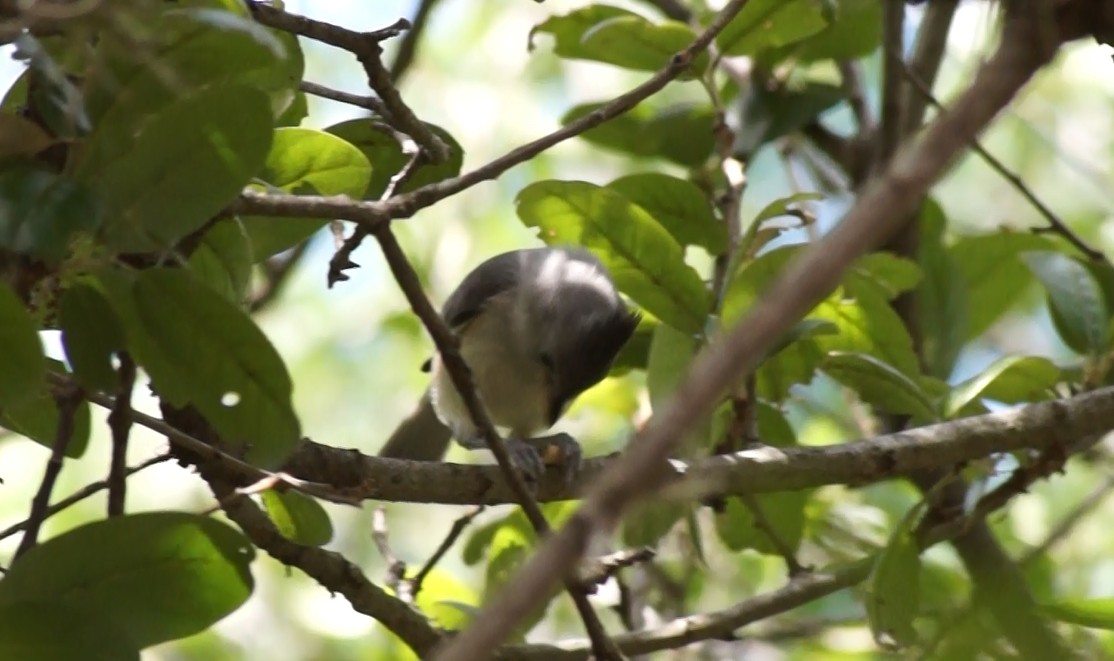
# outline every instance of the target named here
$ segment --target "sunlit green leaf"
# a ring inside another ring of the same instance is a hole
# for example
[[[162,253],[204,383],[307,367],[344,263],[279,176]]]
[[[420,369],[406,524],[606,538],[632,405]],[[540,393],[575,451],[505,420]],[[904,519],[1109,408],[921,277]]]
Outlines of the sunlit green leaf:
[[[232,218],[218,222],[206,231],[190,256],[188,264],[192,273],[219,293],[238,305],[243,302],[251,280],[252,254],[252,247],[243,225],[238,219]]]
[[[716,119],[714,108],[705,104],[677,104],[655,111],[644,103],[616,118],[582,133],[581,137],[596,145],[635,156],[663,158],[688,167],[699,166],[712,156],[715,145],[714,131]],[[590,103],[574,107],[562,117],[561,123],[565,125],[598,109],[604,103]]]
[[[716,42],[725,55],[753,55],[765,49],[785,46],[818,33],[828,25],[821,2],[817,0],[750,0],[717,37]]]
[[[714,255],[721,253],[726,247],[726,225],[717,219],[707,196],[695,184],[679,178],[659,173],[642,173],[624,176],[606,185],[649,212],[681,245],[699,245]]]
[[[956,386],[948,397],[945,412],[947,417],[952,417],[962,412],[967,405],[976,399],[985,398],[1011,404],[1039,401],[1056,396],[1053,388],[1062,378],[1060,369],[1046,358],[1030,356],[1005,356],[997,360],[974,377]]]
[[[366,119],[353,119],[331,126],[325,131],[350,143],[363,153],[372,166],[372,177],[361,197],[372,200],[379,199],[384,193],[393,177],[399,174],[412,158],[404,152],[397,138],[388,128]],[[430,124],[425,125],[449,147],[449,157],[441,163],[422,162],[416,165],[397,189],[396,193],[406,193],[428,184],[457,176],[460,172],[463,160],[463,149],[453,136],[440,127]]]
[[[910,510],[892,534],[886,546],[878,556],[868,583],[866,605],[872,631],[877,641],[887,646],[908,645],[916,642],[916,632],[913,622],[920,608],[919,574],[921,570],[920,550],[914,535],[915,527],[920,518],[922,507],[916,506]]]
[[[696,271],[684,263],[682,248],[647,212],[614,191],[584,182],[551,180],[534,183],[522,190],[517,197],[517,212],[525,225],[540,228],[539,236],[548,244],[580,244],[594,253],[608,269],[620,290],[656,317],[680,330],[691,333],[701,332],[710,309],[710,296]]]
[[[333,534],[333,527],[327,512],[314,498],[293,490],[281,490],[271,489],[261,493],[261,499],[268,514],[278,529],[285,537],[301,544],[312,546],[321,546],[331,541]]]
[[[1038,605],[1038,612],[1047,617],[1063,622],[1094,628],[1114,630],[1114,598],[1098,598],[1096,599],[1072,599]]]
[[[831,377],[853,390],[867,403],[887,413],[912,415],[920,422],[935,421],[938,416],[930,399],[915,381],[893,367],[870,355],[850,352],[831,352],[822,360],[821,369]]]
[[[289,127],[275,130],[270,149],[258,178],[267,184],[270,188],[289,193],[307,193],[329,196],[342,194],[358,200],[364,193],[372,177],[372,167],[364,153],[344,139],[327,132],[304,128]],[[246,216],[241,219],[251,245],[253,259],[259,261],[290,248],[305,240],[326,223],[327,219]]]
[[[953,260],[966,282],[967,298],[967,339],[980,336],[1012,306],[1034,281],[1033,275],[1017,257],[1021,252],[1048,249],[1052,246],[1046,238],[1032,234],[1001,231],[996,233],[964,237],[957,240],[950,250]]]
[[[580,39],[579,57],[611,64],[629,69],[644,71],[656,71],[666,66],[674,55],[689,46],[696,38],[696,33],[685,24],[673,21],[655,24],[639,16],[616,16],[598,23],[585,30]],[[702,52],[695,60],[689,75],[696,76],[708,66],[708,55]]]
[[[248,568],[254,549],[237,531],[211,518],[178,512],[154,512],[112,518],[84,525],[38,545],[17,560],[0,582],[0,606],[46,601],[94,611],[110,622],[140,648],[192,634],[207,628],[243,603],[251,593],[253,582]]]
[[[52,450],[58,440],[59,408],[49,385],[45,380],[35,385],[25,398],[0,410],[0,427],[8,429]],[[65,457],[78,458],[82,456],[87,448],[91,430],[91,416],[90,407],[87,401],[81,401],[74,412],[73,428],[64,452]],[[60,374],[65,374],[66,370],[60,362],[47,358],[47,365],[50,370]]]

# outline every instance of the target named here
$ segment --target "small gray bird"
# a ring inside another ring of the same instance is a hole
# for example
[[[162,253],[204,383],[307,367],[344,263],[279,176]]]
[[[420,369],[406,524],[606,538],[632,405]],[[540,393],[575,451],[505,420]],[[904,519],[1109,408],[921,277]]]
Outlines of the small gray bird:
[[[510,430],[506,442],[513,459],[528,477],[538,478],[545,469],[540,449],[557,445],[569,475],[579,467],[580,447],[567,433],[537,438],[533,435],[552,426],[576,396],[605,377],[615,357],[638,325],[639,317],[625,306],[604,266],[586,251],[571,248],[540,248],[508,252],[489,259],[471,272],[448,298],[441,315],[459,337],[462,357],[471,369],[478,392],[495,424]],[[470,450],[487,448],[437,355],[432,361],[433,382],[417,411],[396,430],[379,455],[400,458],[435,460],[443,456],[450,435]]]

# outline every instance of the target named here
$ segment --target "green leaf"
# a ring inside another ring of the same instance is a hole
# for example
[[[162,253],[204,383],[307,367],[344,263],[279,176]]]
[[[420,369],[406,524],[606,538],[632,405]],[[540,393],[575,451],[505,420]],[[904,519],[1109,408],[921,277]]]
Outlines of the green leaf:
[[[95,611],[76,608],[53,602],[24,602],[0,607],[0,658],[13,660],[66,661],[140,661],[139,649],[111,622]]]
[[[44,380],[36,385],[30,396],[0,411],[0,426],[10,430],[52,450],[57,440],[57,430],[59,411],[50,387]],[[91,430],[91,414],[88,402],[82,401],[74,412],[73,431],[63,455],[70,458],[80,458],[87,448]],[[60,362],[48,359],[47,363],[53,371],[63,375],[66,371]]]
[[[922,271],[915,262],[887,252],[877,252],[862,256],[845,275],[843,282],[849,293],[857,297],[861,294],[880,296],[886,300],[892,300],[902,293],[914,289],[922,278]]]
[[[917,379],[920,373],[916,356],[913,350],[912,341],[904,324],[886,300],[879,297],[867,296],[852,300],[843,299],[838,293],[819,305],[809,316],[830,321],[839,328],[839,334],[819,336],[816,340],[823,351],[830,352],[844,351],[870,355],[892,366],[911,379]]]
[[[355,119],[336,124],[324,130],[329,133],[343,139],[353,145],[365,155],[373,169],[371,180],[362,195],[363,199],[376,200],[383,195],[392,178],[398,174],[409,161],[411,157],[404,153],[397,139],[385,128],[366,119]],[[420,187],[459,175],[463,161],[463,149],[453,136],[440,127],[429,123],[425,125],[449,147],[449,156],[445,161],[436,164],[424,162],[416,166],[396,192],[404,194]]]
[[[580,57],[639,71],[656,71],[666,66],[674,55],[688,47],[696,38],[696,33],[684,23],[671,21],[655,24],[639,16],[616,16],[595,24],[583,33],[580,40]],[[696,57],[688,73],[681,77],[694,77],[707,68],[709,60],[706,52]]]
[[[1098,598],[1096,599],[1072,599],[1037,605],[1037,612],[1042,615],[1059,621],[1091,628],[1114,630],[1114,598]]]
[[[659,325],[655,330],[648,355],[646,383],[652,410],[658,413],[672,396],[684,377],[691,361],[699,347],[699,343],[694,336],[666,325]]]
[[[924,275],[917,290],[918,310],[921,320],[923,362],[928,374],[946,380],[950,375],[961,350],[968,337],[968,286],[952,251],[946,248],[943,239],[946,221],[940,206],[930,198],[924,203],[920,216],[920,234],[918,246],[918,263]]]
[[[752,155],[761,147],[779,138],[799,130],[822,113],[836,105],[844,99],[846,93],[838,86],[823,82],[809,81],[799,83],[792,81],[784,86],[769,88],[763,85],[752,85],[748,87],[742,99],[740,127],[736,135],[735,152],[745,156]]]
[[[422,587],[415,600],[415,604],[421,612],[431,619],[436,626],[452,631],[465,629],[473,620],[474,612],[479,602],[479,597],[469,585],[458,580],[446,571],[435,568],[423,580]]]
[[[66,290],[62,295],[59,306],[59,325],[62,331],[62,341],[67,359],[72,366],[77,379],[89,390],[113,391],[118,383],[118,376],[112,362],[113,353],[126,347],[125,334],[120,320],[100,290],[89,284],[77,283]]]
[[[9,606],[31,602],[51,602],[96,612],[110,622],[139,648],[201,632],[242,604],[251,593],[253,582],[248,568],[255,551],[242,535],[225,524],[203,516],[174,512],[154,512],[112,518],[81,526],[32,548],[15,562],[0,583],[0,605]]]
[[[33,156],[55,143],[55,139],[50,136],[41,126],[22,116],[6,112],[0,112],[0,159],[7,159],[12,157]]]
[[[300,544],[312,546],[322,546],[333,539],[334,530],[327,512],[314,498],[293,490],[281,490],[271,489],[261,493],[261,499],[270,517],[282,535]]]
[[[1032,273],[1016,257],[1024,251],[1050,249],[1052,244],[1042,236],[1001,231],[996,233],[961,238],[951,247],[951,254],[965,281],[968,295],[968,312],[967,339],[980,336],[1015,303],[1033,281]]]
[[[272,138],[266,96],[246,86],[223,85],[207,88],[163,108],[139,130],[133,148],[110,161],[84,160],[77,175],[105,200],[107,220],[106,243],[123,253],[163,249],[200,227],[232,201],[262,165]]]
[[[570,59],[592,59],[582,44],[582,39],[585,32],[598,25],[617,17],[642,18],[638,14],[621,8],[600,4],[594,4],[560,16],[553,16],[531,29],[529,36],[529,47],[532,51],[536,46],[534,42],[535,35],[539,33],[549,33],[555,38],[554,53],[560,57]]]
[[[680,330],[694,334],[702,331],[711,307],[710,296],[697,272],[684,262],[682,248],[646,211],[615,192],[586,182],[548,180],[534,183],[523,189],[516,198],[516,211],[526,226],[540,228],[539,236],[548,244],[580,244],[593,252],[607,268],[620,289],[654,316]]]
[[[148,370],[160,395],[179,406],[189,402],[196,406],[231,448],[247,448],[246,460],[265,469],[278,466],[297,443],[301,430],[291,402],[292,382],[280,356],[259,328],[242,310],[180,269],[158,268],[140,272],[130,292],[132,309],[122,315],[128,324],[129,346],[134,348],[139,362]]]
[[[1105,349],[1106,329],[1111,317],[1101,286],[1089,270],[1077,260],[1060,252],[1046,251],[1021,253],[1022,260],[1047,290],[1049,305],[1055,326],[1064,342],[1077,353],[1098,356]]]
[[[372,177],[372,167],[366,155],[347,141],[330,133],[306,128],[289,127],[275,130],[273,140],[261,173],[257,177],[274,189],[288,193],[308,192],[324,196],[343,195],[358,200],[365,192]],[[249,238],[255,260],[260,261],[301,243],[326,223],[327,219],[264,217],[249,216],[241,219]]]
[[[830,59],[841,60],[850,60],[870,55],[881,43],[882,5],[876,0],[837,0],[836,16],[826,28],[814,35],[792,45],[786,49],[796,61],[807,62]]]
[[[945,410],[946,417],[951,418],[962,412],[972,402],[984,398],[1011,404],[1029,403],[1053,398],[1056,394],[1053,388],[1062,379],[1061,370],[1048,359],[1040,357],[1004,356],[993,363],[976,376],[956,386],[947,399]]]
[[[888,413],[912,415],[919,422],[937,421],[939,417],[928,395],[911,379],[900,371],[870,355],[845,352],[831,352],[824,358],[821,369],[835,380],[852,389],[867,403]]]
[[[659,173],[642,173],[622,177],[611,182],[606,187],[616,191],[648,212],[683,246],[696,245],[703,247],[712,255],[718,255],[726,249],[726,226],[717,219],[708,197],[694,184],[686,180]]]
[[[596,145],[635,156],[662,158],[687,167],[698,167],[713,155],[715,144],[714,132],[716,120],[714,108],[706,104],[676,104],[654,111],[645,102],[622,115],[582,133],[581,137]],[[566,125],[600,108],[604,103],[590,103],[574,107],[562,117],[561,124]]]
[[[818,33],[827,27],[828,21],[824,14],[822,3],[818,0],[750,0],[717,37],[716,41],[724,55],[754,55],[763,50],[780,47],[796,42]]]
[[[216,9],[191,7],[160,11],[157,16],[147,16],[126,33],[108,30],[97,42],[96,66],[85,86],[85,98],[95,125],[81,167],[99,169],[128,153],[140,141],[147,124],[170,106],[200,94],[206,89],[240,85],[264,94],[266,112],[251,118],[259,130],[270,129],[274,117],[290,105],[304,68],[297,39],[268,29],[253,21],[240,6],[236,13]],[[137,57],[135,42],[139,41],[143,56]],[[192,129],[184,135],[195,137]]]
[[[242,223],[236,217],[219,221],[206,231],[190,256],[188,263],[190,271],[201,281],[207,284],[227,299],[239,305],[243,303],[250,284],[252,272],[252,246]]]
[[[868,582],[866,605],[871,628],[875,638],[884,646],[915,644],[917,638],[913,622],[920,608],[919,576],[921,569],[920,550],[914,534],[915,527],[920,518],[922,506],[918,505],[910,510],[896,528],[886,546],[878,556]]]
[[[17,165],[0,170],[0,201],[5,207],[0,216],[0,247],[53,264],[60,262],[66,257],[71,240],[77,233],[94,231],[102,221],[101,207],[86,188],[73,180],[33,167]]]
[[[649,546],[655,546],[692,508],[691,504],[674,502],[657,502],[653,506],[639,507],[623,518],[621,532],[623,544],[630,547]]]
[[[4,347],[4,356],[0,363],[0,406],[5,408],[19,404],[36,392],[44,377],[45,361],[37,325],[18,297],[6,284],[0,283],[0,347]]]
[[[778,547],[763,528],[758,525],[751,509],[739,497],[731,497],[726,500],[724,511],[715,515],[715,528],[720,539],[729,550],[736,551],[751,549],[767,555],[781,555]],[[754,497],[754,501],[773,533],[789,550],[795,552],[803,539],[805,517],[804,512],[811,490],[774,493]]]

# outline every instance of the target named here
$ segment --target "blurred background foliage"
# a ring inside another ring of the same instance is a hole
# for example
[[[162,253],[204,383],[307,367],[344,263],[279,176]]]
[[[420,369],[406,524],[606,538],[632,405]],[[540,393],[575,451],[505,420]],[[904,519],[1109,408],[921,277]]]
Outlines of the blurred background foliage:
[[[324,277],[334,246],[332,236],[322,230],[277,302],[256,317],[287,363],[295,384],[294,401],[305,434],[322,443],[373,453],[421,395],[428,378],[418,369],[432,348],[371,242],[357,252],[351,279],[327,290]],[[645,75],[605,64],[556,58],[548,35],[538,34],[528,48],[530,28],[584,5],[580,0],[490,3],[444,0],[437,5],[401,90],[420,117],[447,130],[463,146],[466,171],[555,128],[572,107],[610,98],[643,80]],[[989,130],[982,141],[1092,245],[1107,253],[1114,249],[1111,124],[1114,90],[1110,49],[1089,43],[1070,44]],[[684,169],[664,161],[623,156],[578,139],[561,144],[498,178],[468,190],[394,225],[435,302],[441,303],[465,272],[491,254],[541,243],[515,216],[514,197],[528,184],[548,177],[602,183],[639,170],[684,174]],[[301,574],[261,554],[255,564],[257,587],[247,604],[203,634],[144,651],[144,660],[328,659],[340,661],[405,658],[403,649],[382,628]],[[811,493],[805,511],[801,558],[853,556],[852,550],[883,543],[920,496],[902,481],[855,489],[831,487]],[[859,598],[842,591],[754,629],[748,659],[890,659],[875,648]],[[724,607],[785,582],[781,559],[712,545],[698,550],[708,568],[695,568],[693,541],[682,533],[665,539],[658,561],[695,612]],[[1114,502],[1103,501],[1046,555],[1025,564],[1031,587],[1039,594],[1103,597],[1114,593]],[[1028,203],[973,153],[947,175],[934,194],[953,235],[1028,228],[1043,223]],[[1036,281],[1028,276],[1017,283],[1024,292],[1009,312],[964,348],[948,381],[954,384],[979,373],[999,357],[1019,353],[1071,364],[1076,355],[1057,338]],[[1074,462],[1066,475],[1042,481],[991,522],[1014,557],[1041,543],[1078,503],[1111,481],[1109,465]],[[650,411],[641,371],[606,381],[583,397],[558,427],[582,439],[588,455],[612,453]],[[828,444],[872,434],[862,405],[828,377],[791,387],[786,410],[800,444]],[[792,136],[762,147],[749,163],[742,215],[749,219],[771,202],[797,192],[821,189],[794,156],[801,147]],[[943,101],[965,86],[994,38],[994,4],[964,1],[954,21],[936,91]],[[470,557],[466,540],[449,553],[424,588],[444,624],[455,622],[483,597],[491,567]],[[391,504],[386,507],[392,548],[408,564],[419,567],[466,507]],[[130,509],[204,510],[213,500],[201,480],[165,463],[130,478]],[[48,450],[9,436],[0,440],[0,523],[25,518],[26,497],[36,488]],[[373,29],[413,14],[416,3],[288,0],[286,9],[355,29]],[[370,536],[373,502],[359,509],[326,504],[336,533],[330,544],[379,581],[387,569]],[[349,54],[303,39],[307,80],[358,93],[365,88],[362,70]],[[941,610],[960,604],[968,584],[951,548],[937,545],[925,555],[925,600],[942,593]],[[66,494],[102,476],[108,450],[106,426],[97,423],[89,453],[64,470],[56,493]],[[493,528],[512,508],[485,511],[465,536],[498,534],[490,549],[526,549],[529,537],[513,525]],[[558,599],[530,637],[545,640],[582,633],[568,600]],[[310,96],[304,127],[323,128],[362,114],[351,107]],[[94,497],[48,520],[47,538],[103,513],[103,497]],[[837,220],[852,198],[845,191],[808,204],[822,230]],[[1076,648],[1114,657],[1114,635],[1076,629]],[[135,428],[129,464],[160,452],[164,442],[146,430]],[[650,105],[705,98],[698,81],[674,83]],[[849,134],[853,120],[845,104],[826,112],[824,122]],[[869,102],[877,105],[878,53],[866,59]],[[660,658],[721,658],[712,642],[701,652],[664,652]],[[0,72],[7,87],[23,67],[6,59]],[[690,248],[689,261],[706,269],[711,260],[698,248]],[[909,7],[907,29],[913,35],[923,8]],[[450,461],[477,461],[474,455],[454,448]],[[11,554],[19,536],[0,541],[0,554]],[[779,243],[800,242],[804,230],[784,234]],[[620,5],[646,13],[645,3],[616,1]],[[47,333],[47,346],[60,358],[57,339]],[[605,589],[596,599],[604,605],[617,597]],[[616,615],[602,609],[607,624],[617,626]],[[979,626],[956,616],[956,627]],[[386,43],[388,62],[398,40]]]

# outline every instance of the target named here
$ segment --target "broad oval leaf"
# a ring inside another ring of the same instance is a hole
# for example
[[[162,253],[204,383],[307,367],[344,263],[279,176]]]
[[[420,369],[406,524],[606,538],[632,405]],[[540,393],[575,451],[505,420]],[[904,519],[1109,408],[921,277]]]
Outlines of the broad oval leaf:
[[[581,57],[639,71],[656,71],[666,66],[674,55],[688,47],[696,38],[696,33],[684,23],[671,21],[655,24],[639,16],[616,16],[593,25],[581,35],[580,44]],[[706,51],[695,59],[687,76],[692,78],[707,68],[709,60]]]
[[[80,232],[93,232],[102,222],[102,207],[86,187],[71,179],[33,167],[14,165],[0,170],[0,199],[4,204],[0,217],[0,248],[6,248],[12,252],[37,258],[52,264],[62,261],[67,255],[71,241]]]
[[[271,489],[261,493],[261,499],[268,514],[281,534],[291,540],[304,545],[321,546],[331,541],[334,531],[329,516],[325,510],[314,498],[294,490],[281,490]]]
[[[791,45],[785,49],[796,61],[807,62],[829,59],[853,59],[870,55],[879,45],[881,40],[882,6],[877,0],[835,0],[835,17],[825,29],[803,40]]]
[[[139,648],[202,631],[241,605],[251,593],[253,583],[249,567],[255,551],[242,535],[225,524],[203,516],[174,512],[154,512],[111,518],[82,526],[38,545],[17,560],[0,582],[0,606],[47,601],[93,611],[110,621]]]
[[[115,31],[108,31],[97,40],[97,65],[86,85],[86,100],[95,128],[83,159],[83,167],[98,169],[127,153],[134,145],[137,133],[144,131],[144,125],[171,105],[193,97],[208,87],[240,84],[266,94],[268,112],[257,120],[269,127],[273,118],[289,104],[302,77],[303,64],[297,40],[280,32],[269,30],[251,19],[241,7],[233,14],[225,3],[193,3],[219,6],[160,9],[156,15],[148,15],[122,40]],[[136,41],[144,51],[137,57]]]
[[[552,35],[555,39],[554,52],[559,57],[573,59],[591,59],[582,45],[583,34],[595,26],[617,17],[642,18],[637,14],[625,9],[603,4],[593,4],[559,16],[552,16],[542,23],[531,29],[529,36],[529,46],[531,50],[536,47],[533,37],[540,33]]]
[[[856,296],[862,295],[876,295],[888,300],[892,300],[902,293],[914,289],[922,278],[922,271],[914,261],[900,257],[888,252],[874,252],[859,259],[844,275],[843,282],[849,293]]]
[[[4,347],[4,357],[0,362],[0,409],[20,404],[36,392],[44,377],[46,363],[36,324],[16,294],[5,283],[0,283],[0,346]]]
[[[713,255],[721,254],[726,248],[726,225],[718,220],[707,196],[694,184],[689,181],[661,173],[641,173],[622,177],[609,183],[606,187],[616,191],[648,212],[682,245],[699,245]]]
[[[1050,309],[1055,326],[1064,342],[1077,353],[1097,356],[1105,349],[1106,329],[1111,317],[1102,288],[1091,272],[1077,260],[1060,252],[1045,251],[1021,253],[1022,260],[1042,284],[1047,292]]]
[[[662,158],[687,167],[698,167],[713,155],[715,145],[715,111],[709,104],[676,104],[656,111],[644,102],[622,115],[582,133],[581,137],[594,144],[630,155]],[[571,108],[560,120],[563,126],[598,109],[604,103],[588,103]]]
[[[717,43],[724,55],[753,55],[765,50],[788,45],[818,33],[828,26],[822,2],[815,0],[750,0],[717,37]]]
[[[237,304],[242,304],[251,281],[253,258],[252,245],[243,224],[236,218],[228,218],[217,222],[204,233],[188,260],[189,269],[193,274],[227,299]]]
[[[307,193],[329,196],[342,194],[357,200],[364,195],[372,176],[372,167],[364,153],[349,142],[328,132],[296,127],[275,129],[270,149],[258,178],[274,189],[289,193]],[[251,245],[254,260],[260,261],[294,246],[306,239],[326,223],[326,219],[288,218],[247,216],[241,219]]]
[[[24,602],[0,607],[0,658],[13,660],[64,661],[140,661],[139,648],[109,620],[94,610],[76,608],[55,602]]]
[[[949,395],[946,402],[945,415],[950,418],[962,413],[969,404],[978,399],[985,398],[1010,404],[1032,402],[1053,398],[1056,394],[1053,388],[1063,378],[1060,368],[1046,358],[1030,356],[1004,356],[993,363],[976,376],[956,386]]]
[[[94,390],[113,391],[118,383],[118,375],[112,364],[113,353],[126,347],[125,333],[121,321],[101,291],[91,284],[77,283],[66,290],[62,295],[59,307],[59,324],[62,331],[62,342],[67,358],[78,380],[87,388]]]
[[[909,377],[893,367],[869,355],[850,352],[831,352],[824,358],[821,369],[835,380],[852,389],[867,403],[887,413],[912,415],[919,422],[936,421],[939,417],[928,395]]]
[[[757,508],[762,518],[770,527],[760,526],[753,510],[737,497],[728,498],[723,511],[715,515],[715,529],[720,539],[729,550],[736,551],[750,549],[768,555],[780,555],[783,547],[795,552],[803,539],[805,516],[805,509],[811,490],[765,494],[754,497],[752,506]],[[771,540],[770,533],[777,536],[780,544]]]
[[[549,180],[531,184],[520,192],[516,201],[517,214],[527,226],[540,228],[539,236],[548,244],[579,244],[591,250],[609,270],[619,289],[656,317],[680,330],[691,333],[701,333],[711,308],[710,296],[697,272],[684,262],[682,248],[646,211],[615,192],[586,182]]]
[[[447,571],[435,568],[423,580],[421,590],[416,597],[415,604],[421,612],[429,618],[439,627],[451,631],[464,629],[472,622],[481,597],[467,584],[458,580]]]
[[[966,340],[982,334],[1015,303],[1033,281],[1032,273],[1017,257],[1021,252],[1050,249],[1052,244],[1044,237],[1032,234],[1001,231],[996,233],[964,237],[956,241],[949,251],[966,284],[967,298],[967,327]]]
[[[193,278],[187,271],[159,267],[139,273],[132,291],[136,327],[128,329],[130,345],[132,330],[146,339],[135,344],[140,361],[149,372],[158,391],[177,403],[192,402],[218,431],[224,442],[234,448],[247,448],[246,459],[252,463],[270,469],[280,464],[298,441],[301,430],[291,402],[292,383],[282,359],[261,330],[242,310]]]
[[[105,202],[107,220],[104,242],[123,253],[163,249],[201,226],[231,202],[263,164],[271,139],[271,121],[266,97],[260,92],[243,85],[212,86],[161,109],[139,132],[132,150],[106,162],[85,161],[78,174]]]
[[[826,352],[842,351],[866,354],[886,363],[913,380],[919,378],[920,372],[916,355],[913,349],[912,340],[904,323],[886,300],[873,296],[864,296],[854,300],[844,299],[837,293],[819,305],[809,316],[830,321],[840,329],[837,334],[818,336],[815,341]]]
[[[383,195],[393,177],[400,173],[411,158],[404,152],[397,138],[386,128],[366,119],[353,119],[328,127],[325,131],[350,143],[364,154],[372,167],[372,177],[362,195],[363,199],[376,200]],[[406,193],[428,184],[457,176],[460,172],[463,161],[463,149],[453,136],[439,126],[426,123],[427,127],[449,147],[449,157],[441,163],[422,162],[416,165],[395,193]]]
[[[655,330],[651,341],[646,368],[646,384],[652,411],[659,412],[664,407],[684,378],[689,366],[699,347],[696,337],[666,325],[659,325]]]

